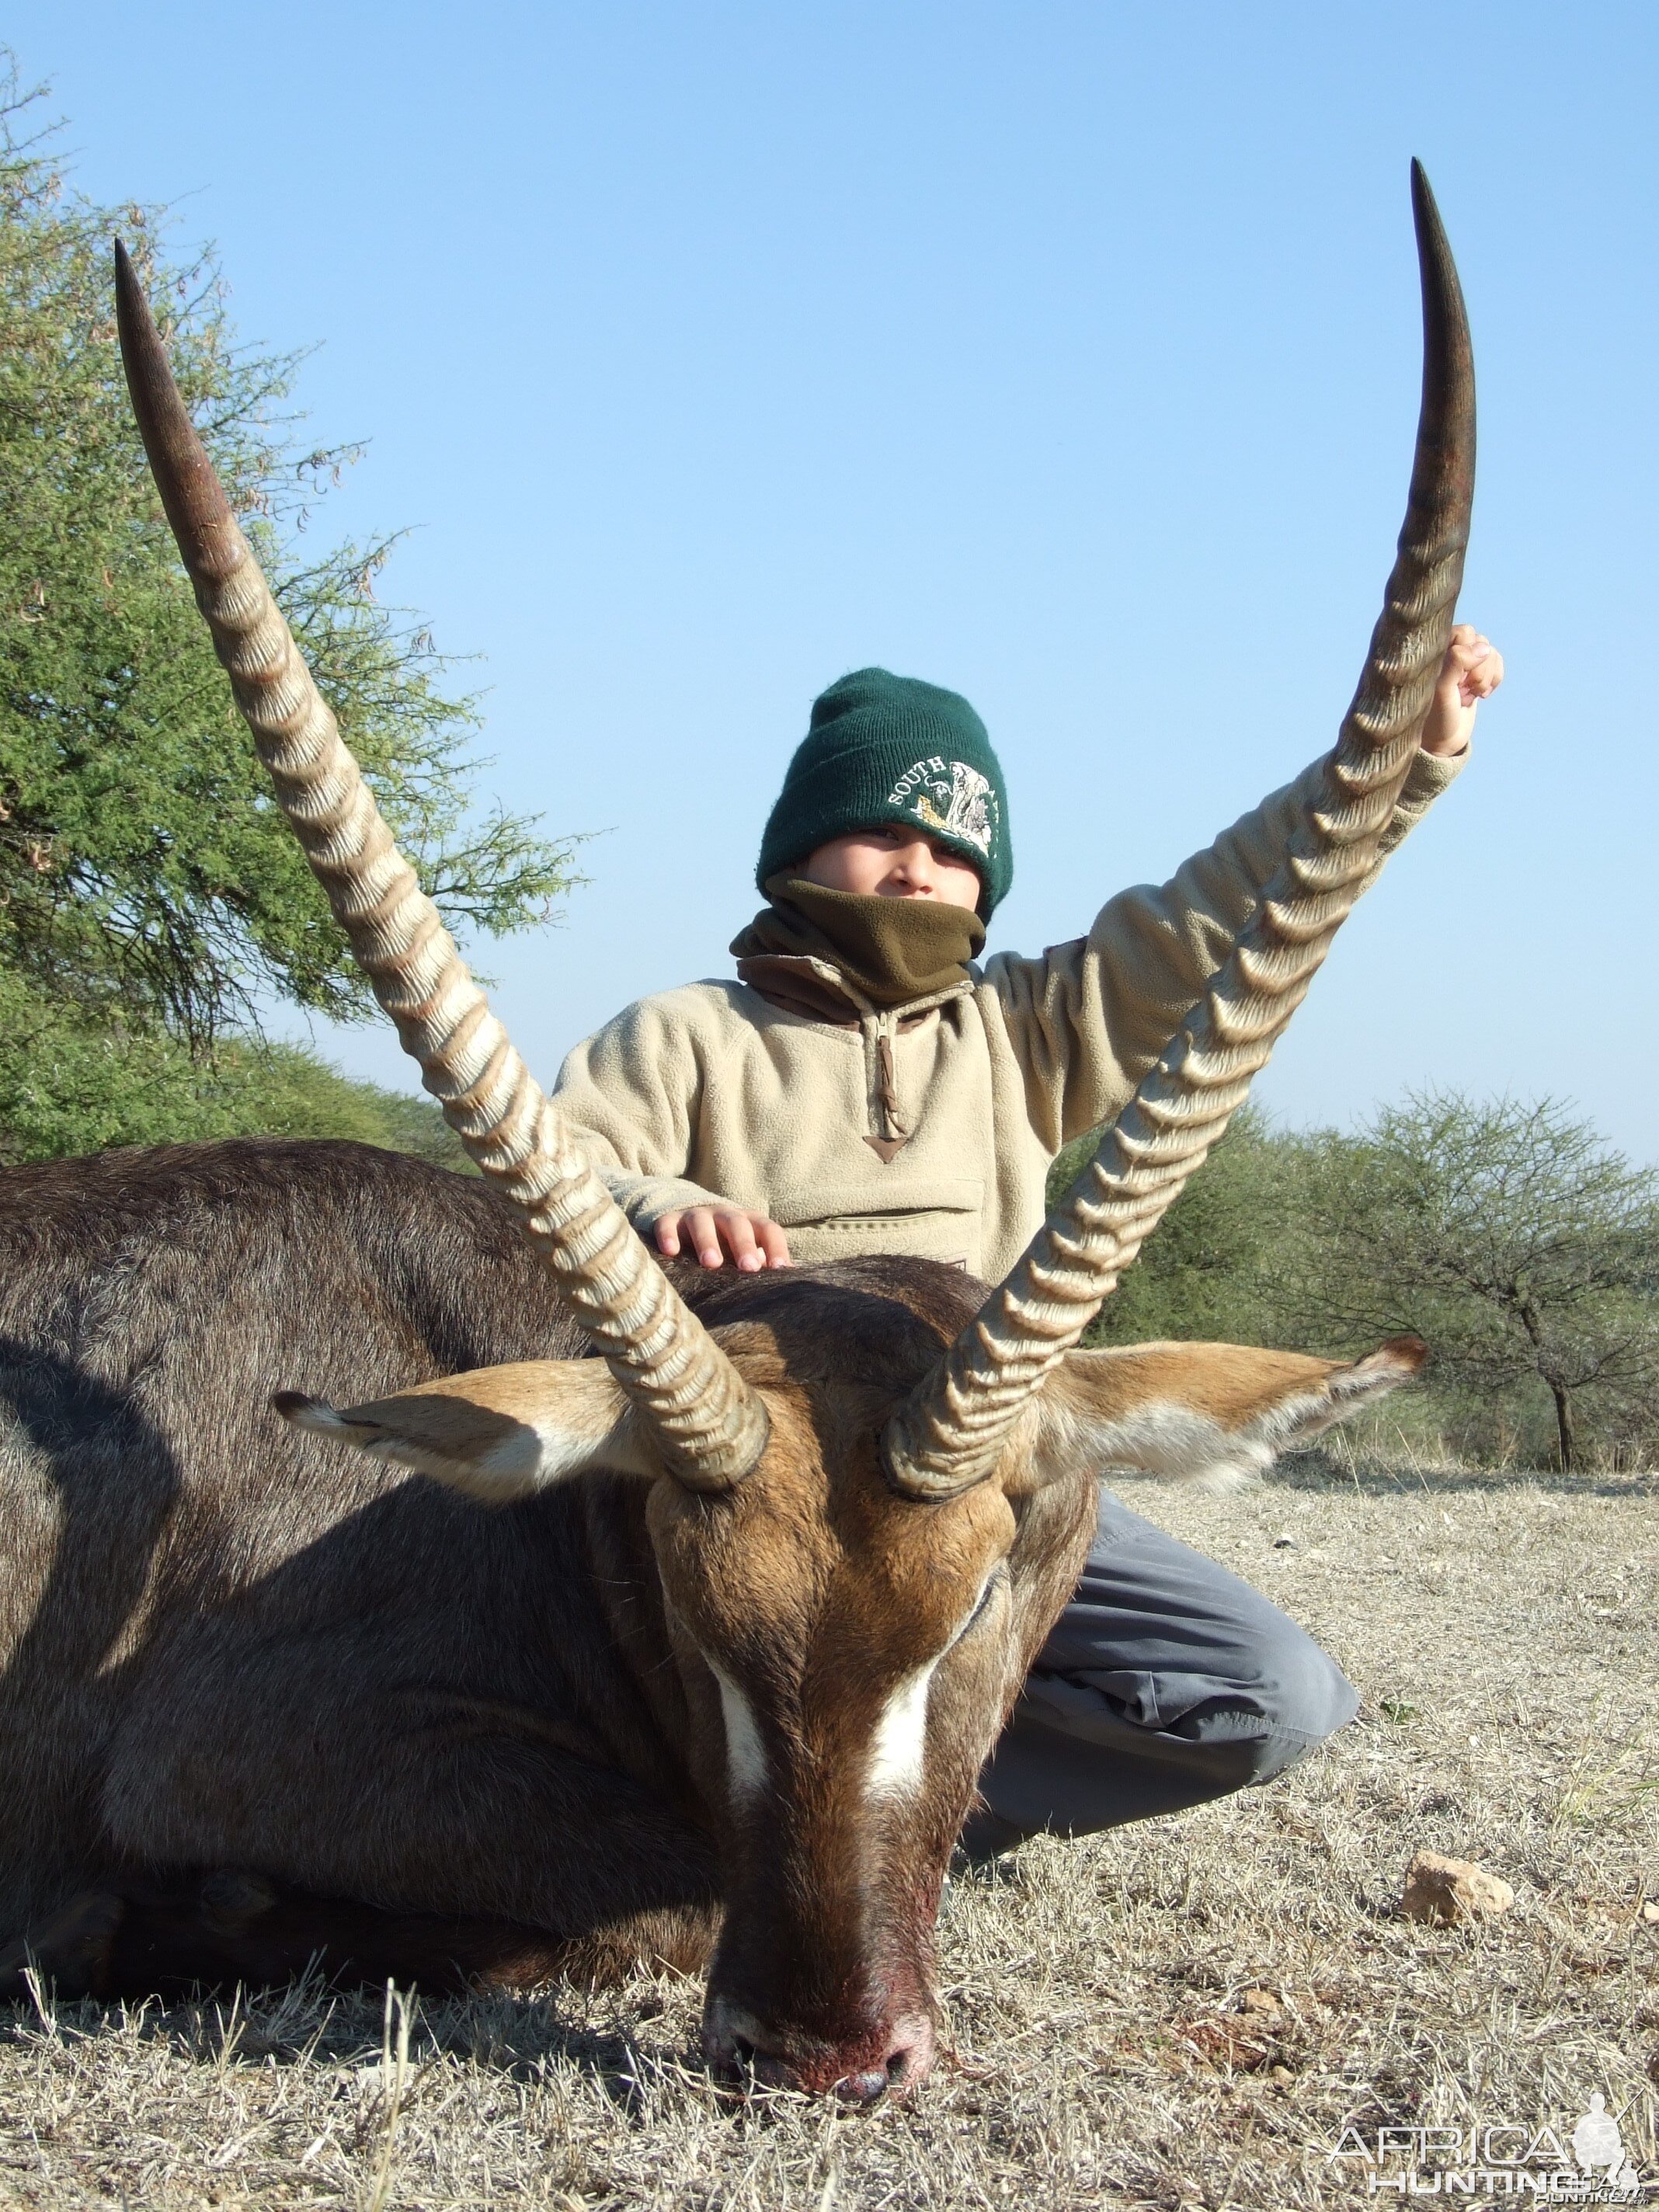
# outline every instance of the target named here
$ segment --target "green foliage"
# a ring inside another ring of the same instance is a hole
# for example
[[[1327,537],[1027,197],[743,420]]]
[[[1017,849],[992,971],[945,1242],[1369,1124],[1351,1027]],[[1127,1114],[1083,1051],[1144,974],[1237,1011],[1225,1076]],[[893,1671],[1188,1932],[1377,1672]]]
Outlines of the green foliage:
[[[1570,1468],[1580,1455],[1580,1413],[1613,1430],[1659,1403],[1659,1315],[1651,1293],[1659,1243],[1659,1177],[1633,1166],[1559,1102],[1474,1101],[1455,1092],[1426,1092],[1385,1110],[1353,1137],[1328,1134],[1308,1149],[1299,1213],[1299,1255],[1279,1301],[1293,1327],[1319,1325],[1352,1345],[1407,1328],[1431,1343],[1443,1386],[1551,1408],[1558,1464]]]
[[[1087,1343],[1138,1342],[1167,1338],[1261,1344],[1278,1341],[1273,1290],[1289,1196],[1299,1163],[1297,1140],[1276,1131],[1259,1113],[1248,1109],[1237,1117],[1204,1167],[1182,1192],[1087,1334]],[[1061,1196],[1086,1162],[1095,1141],[1092,1136],[1077,1139],[1056,1159],[1048,1183],[1050,1205]]]
[[[291,834],[275,806],[193,602],[145,466],[123,382],[112,312],[112,239],[125,235],[155,307],[185,397],[306,653],[405,850],[453,923],[497,934],[536,924],[570,880],[570,848],[504,811],[479,818],[472,807],[474,702],[454,691],[425,631],[376,603],[373,587],[389,543],[301,554],[312,505],[353,455],[307,449],[283,409],[296,363],[237,345],[213,257],[170,258],[155,210],[94,206],[69,190],[46,135],[25,136],[32,102],[0,76],[0,975],[40,1036],[65,1041],[64,1060],[38,1055],[23,1090],[0,1088],[0,1130],[12,1152],[33,1150],[49,1131],[136,1130],[148,1112],[135,1097],[100,1115],[88,1089],[102,1059],[153,1066],[157,1133],[173,1133],[198,1068],[209,1119],[234,1082],[221,1046],[252,1027],[257,1006],[285,1001],[339,1018],[366,1014],[372,1003]]]
[[[350,1080],[302,1048],[252,1038],[222,1038],[210,1057],[192,1051],[161,1027],[127,1029],[104,1018],[83,1018],[75,1006],[32,993],[15,977],[0,973],[0,1164],[91,1152],[118,1145],[150,1145],[252,1133],[353,1138],[469,1172],[465,1153],[434,1106],[413,1097]]]

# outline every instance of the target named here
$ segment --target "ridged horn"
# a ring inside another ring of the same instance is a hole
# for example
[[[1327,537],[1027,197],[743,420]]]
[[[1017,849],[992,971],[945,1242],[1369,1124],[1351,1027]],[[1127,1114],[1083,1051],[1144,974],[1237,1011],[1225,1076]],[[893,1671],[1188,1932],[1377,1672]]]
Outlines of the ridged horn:
[[[1243,1101],[1353,904],[1381,866],[1379,848],[1415,756],[1453,623],[1468,540],[1474,482],[1474,398],[1472,354],[1460,284],[1436,205],[1420,165],[1413,162],[1412,185],[1425,319],[1423,390],[1409,501],[1394,568],[1357,691],[1324,769],[1322,791],[1291,836],[1286,860],[1207,990],[1013,1270],[885,1428],[883,1462],[896,1489],[922,1500],[951,1497],[994,1473],[1023,1408],[1085,1328]]]
[[[690,1487],[725,1490],[753,1469],[767,1442],[765,1409],[659,1268],[514,1050],[396,843],[277,607],[180,398],[143,292],[123,246],[116,244],[118,319],[129,391],[155,479],[200,608],[276,793],[363,971],[452,1127],[486,1177],[514,1201],[566,1304],[647,1422],[666,1468]]]

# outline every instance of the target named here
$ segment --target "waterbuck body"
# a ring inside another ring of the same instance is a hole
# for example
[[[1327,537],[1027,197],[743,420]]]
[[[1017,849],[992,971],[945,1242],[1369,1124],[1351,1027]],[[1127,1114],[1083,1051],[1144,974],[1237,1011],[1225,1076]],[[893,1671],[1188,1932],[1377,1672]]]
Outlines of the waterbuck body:
[[[1032,1433],[1019,1476],[933,1504],[896,1494],[877,1462],[878,1425],[974,1310],[980,1287],[931,1262],[877,1260],[754,1278],[689,1278],[701,1318],[767,1401],[772,1439],[764,1466],[732,1492],[708,1496],[641,1472],[608,1369],[582,1349],[509,1205],[483,1185],[360,1146],[252,1141],[62,1162],[0,1177],[0,1729],[9,1787],[0,1802],[0,1936],[28,1936],[48,1972],[105,1992],[293,1972],[319,1950],[331,1972],[516,1982],[647,1956],[701,1966],[725,1917],[710,2002],[709,2048],[816,2087],[921,2072],[933,2038],[929,1945],[940,1879],[981,1761],[1082,1560],[1102,1448],[1171,1468],[1250,1464],[1410,1370],[1409,1353],[1359,1367],[1213,1346],[1079,1356],[1051,1434]],[[278,1418],[270,1401],[296,1374],[337,1397],[384,1393],[378,1419],[454,1487]],[[489,1472],[503,1437],[534,1437],[539,1464]],[[585,1422],[590,1464],[567,1465]]]
[[[13,1172],[0,1181],[0,1721],[9,1788],[0,1801],[0,1935],[40,1927],[75,1893],[126,1888],[129,1919],[195,1869],[256,1869],[273,1885],[401,1911],[495,1920],[500,1928],[424,1927],[289,1912],[295,1952],[357,1950],[365,1973],[399,1962],[518,1978],[641,1952],[702,1964],[741,1838],[730,1835],[725,1721],[714,1679],[679,1664],[648,1526],[649,1486],[599,1469],[489,1510],[408,1470],[313,1438],[272,1413],[271,1394],[298,1374],[345,1399],[464,1370],[577,1354],[582,1346],[507,1204],[483,1185],[359,1146],[249,1142],[110,1156]],[[883,1262],[754,1283],[704,1283],[706,1309],[750,1308],[744,1334],[804,1384],[835,1369],[895,1396],[972,1309],[961,1278],[921,1263]],[[1064,1601],[1085,1534],[1088,1483],[1050,1490],[1011,1561],[1023,1655]],[[118,1942],[87,1969],[98,1987],[258,1966],[272,1942],[268,1911],[248,1922],[246,1955],[216,1937],[210,1900],[198,1927],[176,1913],[171,1957],[150,1946],[125,1975]],[[735,1543],[746,1574],[799,1579],[800,1561],[773,1559],[756,1488]],[[935,1518],[890,1498],[872,1467],[866,1508]],[[823,1497],[788,1504],[796,1535],[827,1518]],[[832,1820],[858,1882],[873,1871],[846,1822]],[[785,1948],[828,1956],[835,1931],[801,1929]],[[858,1725],[860,1653],[845,1655],[847,1717]],[[1005,1703],[1003,1668],[987,1703],[993,1727]],[[782,1932],[759,1913],[762,1961]]]

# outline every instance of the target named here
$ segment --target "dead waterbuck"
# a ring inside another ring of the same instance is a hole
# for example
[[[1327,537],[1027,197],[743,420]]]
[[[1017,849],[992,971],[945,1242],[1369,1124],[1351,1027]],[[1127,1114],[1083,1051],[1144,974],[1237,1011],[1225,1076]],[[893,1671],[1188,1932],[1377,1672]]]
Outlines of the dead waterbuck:
[[[0,1198],[9,1398],[0,1504],[9,1800],[0,1819],[5,1911],[46,1970],[96,1989],[283,1972],[320,1946],[350,1971],[510,1978],[641,1954],[710,1963],[704,2041],[716,2063],[860,2100],[926,2074],[935,2034],[931,1941],[941,1881],[982,1763],[1082,1562],[1103,1467],[1219,1478],[1257,1469],[1413,1370],[1422,1347],[1403,1340],[1351,1364],[1217,1345],[1078,1350],[1085,1325],[1242,1101],[1360,891],[1412,761],[1452,622],[1473,489],[1473,378],[1457,278],[1425,181],[1413,174],[1426,329],[1424,394],[1410,501],[1385,608],[1319,797],[1236,948],[1066,1199],[994,1291],[931,1262],[887,1260],[695,1282],[648,1254],[496,1024],[392,839],[271,599],[179,398],[131,267],[119,264],[121,337],[144,444],[201,607],[277,794],[381,1002],[485,1178],[478,1186],[353,1147],[246,1143],[18,1170]]]

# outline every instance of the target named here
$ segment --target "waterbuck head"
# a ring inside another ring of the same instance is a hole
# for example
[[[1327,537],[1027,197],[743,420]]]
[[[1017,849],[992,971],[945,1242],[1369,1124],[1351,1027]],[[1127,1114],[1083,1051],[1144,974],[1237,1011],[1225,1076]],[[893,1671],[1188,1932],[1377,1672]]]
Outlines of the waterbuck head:
[[[1216,1481],[1252,1473],[1406,1378],[1424,1354],[1408,1338],[1352,1364],[1227,1346],[1161,1345],[1069,1352],[1028,1404],[995,1468],[958,1490],[922,1497],[895,1485],[883,1461],[882,1435],[972,1316],[983,1293],[959,1273],[927,1262],[875,1260],[735,1280],[700,1308],[714,1339],[764,1413],[768,1441],[753,1470],[720,1488],[691,1487],[666,1473],[647,1425],[599,1361],[534,1362],[456,1376],[342,1412],[296,1395],[278,1401],[287,1416],[488,1501],[505,1501],[592,1467],[649,1483],[647,1512],[702,1796],[721,1832],[727,1915],[710,1977],[703,2039],[711,2059],[775,2081],[865,2100],[926,2073],[936,2030],[931,1941],[943,1875],[984,1761],[1039,1645],[1074,1583],[1094,1522],[1095,1474],[1109,1463]]]
[[[1473,376],[1458,283],[1425,182],[1413,170],[1425,329],[1424,393],[1410,501],[1385,605],[1320,799],[1225,965],[1008,1279],[988,1293],[928,1263],[883,1261],[745,1282],[689,1307],[637,1237],[495,1020],[392,837],[272,599],[180,401],[135,275],[118,247],[119,325],[136,414],[198,602],[275,787],[362,966],[472,1158],[514,1201],[598,1358],[483,1370],[343,1412],[292,1398],[283,1411],[486,1498],[501,1498],[599,1467],[648,1483],[647,1516],[705,1793],[728,1838],[728,1913],[712,1977],[705,2037],[717,2060],[750,2059],[769,2077],[864,2098],[926,2071],[933,2032],[928,1943],[942,1876],[980,1765],[1077,1569],[1091,1519],[1092,1477],[1107,1463],[1198,1474],[1246,1471],[1411,1371],[1421,1348],[1397,1344],[1352,1366],[1216,1346],[1079,1352],[1081,1332],[1240,1103],[1364,884],[1412,761],[1453,619],[1473,488]]]

